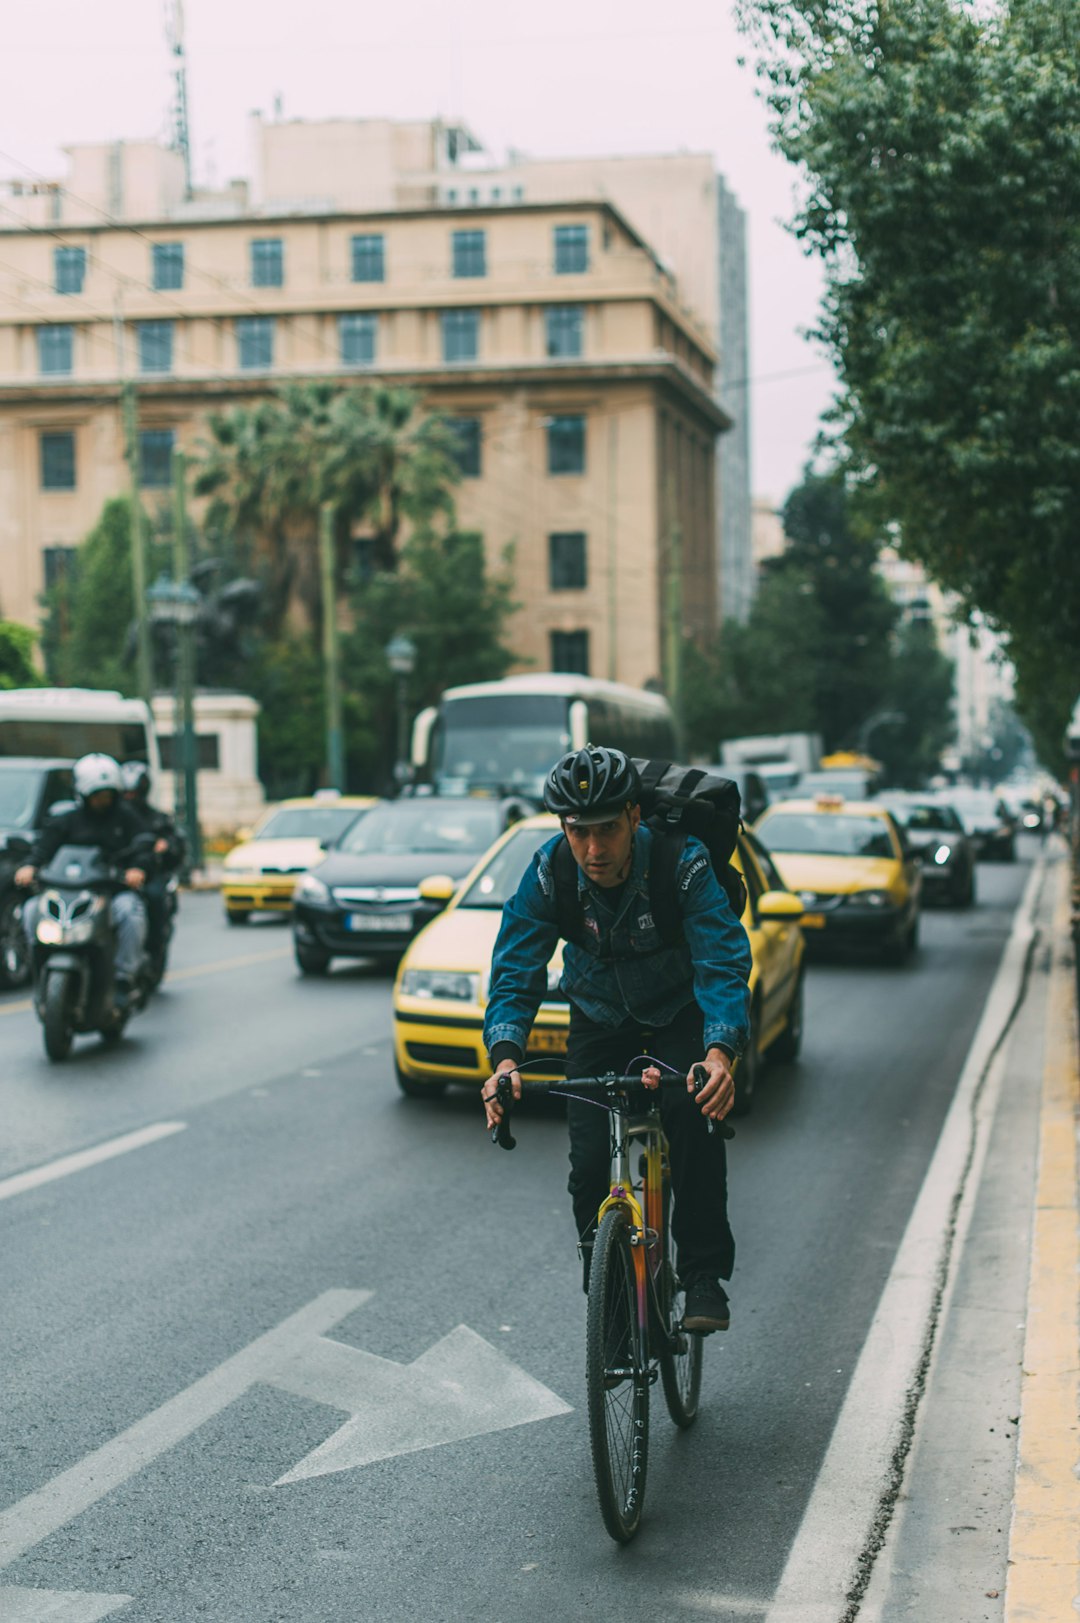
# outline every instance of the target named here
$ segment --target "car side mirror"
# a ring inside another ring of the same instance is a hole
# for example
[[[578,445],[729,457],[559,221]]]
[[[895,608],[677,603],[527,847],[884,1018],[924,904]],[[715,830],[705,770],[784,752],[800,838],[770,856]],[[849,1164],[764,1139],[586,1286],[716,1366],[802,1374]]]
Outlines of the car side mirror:
[[[801,917],[804,911],[803,905],[799,897],[790,892],[782,890],[772,890],[762,894],[757,903],[756,912],[759,920],[796,921]]]
[[[419,885],[419,894],[421,899],[425,901],[445,905],[452,899],[456,889],[456,882],[448,875],[432,875],[422,880]]]
[[[78,809],[78,802],[73,799],[55,801],[49,808],[46,814],[46,820],[50,822],[58,821]]]
[[[245,844],[250,842],[253,838],[253,828],[245,826],[236,830],[235,835],[235,840],[237,844]]]

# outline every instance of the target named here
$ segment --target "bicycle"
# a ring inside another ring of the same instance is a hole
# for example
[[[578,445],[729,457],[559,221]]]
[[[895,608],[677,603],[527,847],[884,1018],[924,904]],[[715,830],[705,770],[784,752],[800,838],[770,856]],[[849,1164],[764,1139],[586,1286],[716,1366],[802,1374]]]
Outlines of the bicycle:
[[[644,1506],[649,1440],[649,1392],[659,1377],[670,1418],[683,1430],[691,1426],[698,1412],[702,1364],[702,1336],[682,1329],[684,1294],[676,1273],[670,1218],[672,1200],[668,1148],[660,1117],[659,1094],[663,1087],[686,1087],[683,1077],[663,1077],[658,1087],[646,1087],[639,1075],[611,1075],[532,1083],[522,1075],[523,1090],[586,1100],[610,1112],[612,1178],[609,1194],[599,1207],[589,1278],[586,1339],[586,1385],[591,1451],[601,1513],[606,1530],[617,1543],[629,1543],[639,1530]],[[509,1128],[513,1094],[509,1076],[503,1076],[495,1093],[504,1114],[491,1133],[492,1141],[511,1151],[517,1143]],[[630,1165],[632,1140],[643,1144],[635,1184]],[[698,1091],[708,1079],[704,1066],[696,1066],[693,1073]],[[729,1140],[735,1133],[726,1123],[709,1123]]]

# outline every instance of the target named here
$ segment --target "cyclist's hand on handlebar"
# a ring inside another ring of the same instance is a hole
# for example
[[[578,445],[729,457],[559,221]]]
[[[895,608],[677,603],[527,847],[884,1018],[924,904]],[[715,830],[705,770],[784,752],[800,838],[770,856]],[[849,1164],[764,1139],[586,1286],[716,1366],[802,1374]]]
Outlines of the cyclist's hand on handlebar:
[[[141,869],[132,867],[126,870],[124,877],[125,884],[132,889],[136,890],[140,889],[144,885],[146,878],[145,872]]]
[[[521,1097],[521,1076],[514,1061],[506,1059],[501,1061],[494,1074],[486,1080],[482,1087],[481,1094],[486,1114],[486,1124],[488,1129],[494,1128],[502,1118],[503,1110],[496,1097],[496,1090],[500,1077],[506,1075],[510,1077],[514,1101],[519,1101]]]
[[[642,1072],[641,1079],[642,1084],[647,1088],[654,1089],[658,1088],[662,1079],[660,1069],[656,1066],[649,1066]]]
[[[707,1073],[709,1079],[698,1092],[692,1066],[687,1078],[688,1091],[697,1094],[697,1103],[705,1116],[718,1121],[722,1120],[731,1109],[734,1102],[734,1083],[731,1063],[724,1051],[718,1048],[710,1048],[703,1061],[699,1062]]]

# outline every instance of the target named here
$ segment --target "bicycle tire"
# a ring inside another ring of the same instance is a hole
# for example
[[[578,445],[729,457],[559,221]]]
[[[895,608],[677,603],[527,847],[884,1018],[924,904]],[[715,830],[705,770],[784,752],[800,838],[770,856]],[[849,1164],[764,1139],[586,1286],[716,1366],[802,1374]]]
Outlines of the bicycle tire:
[[[604,1526],[615,1542],[629,1543],[639,1530],[644,1503],[648,1456],[649,1371],[641,1364],[637,1327],[637,1296],[628,1217],[624,1211],[613,1207],[602,1219],[593,1247],[587,1317],[586,1350],[586,1384],[591,1448],[597,1492]],[[618,1371],[632,1372],[619,1379]]]
[[[677,1336],[681,1350],[673,1352],[666,1346],[660,1353],[660,1373],[666,1406],[671,1420],[681,1429],[689,1429],[698,1415],[703,1353],[703,1336],[680,1330],[686,1299],[676,1274],[674,1244],[671,1232],[671,1211],[672,1199],[670,1181],[664,1178],[664,1226],[665,1238],[664,1275],[661,1301],[668,1320],[663,1332]]]

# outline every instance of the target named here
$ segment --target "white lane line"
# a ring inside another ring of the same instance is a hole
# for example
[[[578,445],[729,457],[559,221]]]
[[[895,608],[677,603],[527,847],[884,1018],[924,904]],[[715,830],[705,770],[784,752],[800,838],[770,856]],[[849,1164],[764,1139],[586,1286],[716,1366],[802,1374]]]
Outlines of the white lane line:
[[[0,1623],[97,1623],[128,1605],[133,1597],[127,1595],[54,1591],[42,1589],[23,1589],[0,1585]]]
[[[859,1563],[875,1525],[881,1502],[895,1469],[896,1450],[903,1437],[909,1397],[917,1386],[936,1298],[942,1286],[942,1269],[958,1214],[957,1200],[982,1165],[1004,1067],[990,1064],[1021,987],[1034,926],[1033,911],[1046,864],[1041,858],[1033,868],[930,1164],[888,1278],[797,1535],[764,1623],[836,1623],[851,1615],[848,1598],[858,1577]],[[957,1228],[951,1254],[953,1267],[964,1236]]]
[[[9,1564],[103,1498],[244,1394],[252,1384],[290,1362],[311,1340],[340,1321],[370,1298],[369,1290],[330,1290],[234,1355],[205,1376],[37,1490],[0,1513],[0,1568]]]
[[[95,1146],[86,1150],[73,1153],[41,1166],[0,1180],[0,1200],[12,1197],[177,1133],[186,1129],[187,1123],[174,1121],[158,1123]]]

